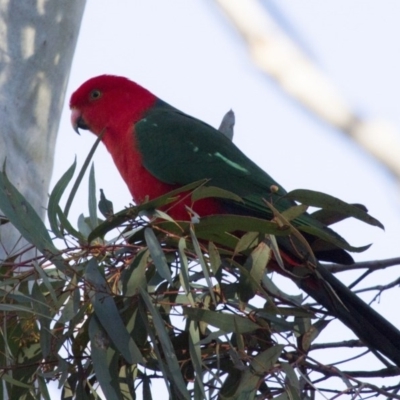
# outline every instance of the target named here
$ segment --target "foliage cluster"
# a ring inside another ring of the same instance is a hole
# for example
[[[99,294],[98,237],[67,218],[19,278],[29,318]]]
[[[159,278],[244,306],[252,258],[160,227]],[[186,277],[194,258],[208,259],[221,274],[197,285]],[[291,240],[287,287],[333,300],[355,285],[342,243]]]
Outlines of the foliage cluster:
[[[80,215],[76,229],[68,218],[70,206],[90,159],[90,155],[70,193],[64,209],[59,204],[74,174],[75,162],[51,192],[48,208],[49,231],[32,208],[8,179],[4,171],[0,176],[0,207],[6,217],[2,222],[11,221],[31,246],[18,254],[11,255],[0,267],[0,370],[5,394],[12,399],[50,399],[46,382],[57,379],[63,399],[82,399],[99,398],[99,386],[107,400],[135,399],[139,389],[145,399],[152,399],[151,381],[164,380],[170,399],[232,399],[273,398],[281,400],[306,398],[321,387],[309,374],[313,370],[321,372],[321,364],[308,355],[314,340],[331,319],[324,311],[304,303],[303,296],[286,295],[272,282],[270,270],[265,268],[271,258],[279,259],[275,235],[300,235],[289,222],[307,208],[301,205],[269,221],[237,216],[211,216],[191,223],[176,222],[159,208],[168,206],[179,193],[187,193],[194,200],[209,196],[233,196],[197,182],[139,206],[132,206],[114,215],[111,202],[102,193],[97,204],[94,168],[89,173],[89,216]],[[298,190],[293,196],[314,199],[302,203],[320,205],[319,217],[336,221],[339,215],[332,212],[332,201],[342,215],[367,218],[363,210],[327,196]],[[372,387],[346,376],[341,376],[348,392],[373,391]],[[336,374],[325,374],[321,382]]]

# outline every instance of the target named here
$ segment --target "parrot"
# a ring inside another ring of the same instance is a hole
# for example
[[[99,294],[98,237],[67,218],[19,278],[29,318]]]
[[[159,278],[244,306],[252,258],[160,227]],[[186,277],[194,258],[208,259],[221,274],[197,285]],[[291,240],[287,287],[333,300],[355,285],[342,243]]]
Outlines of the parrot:
[[[230,192],[240,197],[242,202],[233,198],[211,197],[203,198],[192,204],[191,197],[182,195],[172,206],[168,204],[168,214],[177,221],[190,221],[194,213],[201,218],[214,215],[235,215],[261,218],[273,221],[274,215],[265,198],[280,212],[295,206],[296,202],[284,197],[287,193],[274,179],[244,154],[226,135],[204,122],[186,114],[162,100],[143,87],[127,78],[113,75],[101,75],[85,81],[72,95],[70,100],[71,122],[75,131],[88,130],[101,138],[131,194],[137,204],[162,196],[173,190],[206,178],[208,185]],[[294,249],[287,237],[277,236],[281,259],[285,267],[281,273],[293,279],[297,285],[343,323],[387,365],[391,365],[382,355],[400,367],[400,331],[360,298],[323,266],[323,262],[343,264],[353,264],[353,259],[347,251],[330,243],[323,244],[308,232],[304,237],[310,245],[317,261],[315,265],[299,278],[290,272],[307,264],[307,258]],[[302,224],[321,229],[340,238],[337,233],[307,212],[292,221],[293,225]]]

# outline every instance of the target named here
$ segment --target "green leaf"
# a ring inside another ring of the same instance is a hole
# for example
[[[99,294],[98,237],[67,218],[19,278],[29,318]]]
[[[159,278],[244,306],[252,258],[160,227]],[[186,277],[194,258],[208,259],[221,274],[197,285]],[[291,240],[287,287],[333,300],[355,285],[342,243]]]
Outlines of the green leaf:
[[[183,307],[183,313],[187,316],[194,320],[199,321],[205,322],[224,331],[228,333],[232,332],[241,333],[251,332],[255,330],[260,328],[260,326],[253,322],[243,317],[237,315],[229,314],[217,311],[218,312],[213,311],[195,308]]]
[[[54,306],[57,306],[58,302],[58,300],[55,292],[53,287],[50,282],[48,277],[45,271],[37,262],[33,262],[32,264],[34,268],[42,280],[47,289],[48,290],[53,301]]]
[[[165,255],[161,246],[157,238],[154,233],[154,231],[150,228],[145,228],[144,233],[145,239],[152,259],[157,269],[158,273],[172,285],[173,283],[172,277],[170,271]]]
[[[71,180],[75,171],[76,165],[76,157],[73,163],[56,184],[53,189],[50,195],[48,206],[48,213],[47,211],[50,226],[53,232],[57,237],[62,238],[64,236],[61,230],[60,230],[57,218],[57,212],[61,198],[67,186]]]
[[[19,380],[14,379],[6,373],[5,373],[1,375],[1,379],[15,386],[16,386],[27,389],[32,389],[31,385],[24,384],[24,383],[19,381]]]
[[[206,399],[207,397],[205,393],[205,390],[202,378],[203,378],[202,367],[202,360],[200,344],[199,345],[200,337],[200,332],[198,326],[198,324],[193,321],[189,321],[189,336],[190,334],[189,343],[189,349],[190,357],[192,361],[194,367],[195,373],[195,378],[202,395],[201,399]]]
[[[85,238],[84,237],[81,233],[74,229],[73,227],[59,206],[57,209],[57,214],[60,221],[61,226],[72,236],[78,240],[80,240],[83,242]]]
[[[109,200],[106,197],[104,193],[103,189],[100,189],[100,200],[98,206],[99,209],[103,216],[107,218],[111,218],[114,213],[113,203]]]
[[[202,218],[199,224],[196,224],[196,233],[201,234],[205,232],[219,231],[230,232],[235,232],[239,231],[244,232],[253,232],[266,233],[278,235],[288,235],[289,230],[280,227],[274,222],[252,217],[232,215],[215,215]]]
[[[219,253],[217,248],[214,243],[210,241],[208,244],[208,250],[210,265],[214,276],[216,276],[222,264],[221,257]]]
[[[195,304],[189,281],[188,261],[185,252],[186,246],[186,242],[184,238],[180,238],[178,246],[178,251],[180,259],[180,282],[191,305],[194,306]]]
[[[93,229],[98,226],[97,209],[96,188],[95,176],[94,163],[92,163],[92,164],[89,175],[89,197],[88,202],[89,214],[91,226]]]
[[[194,189],[207,182],[208,180],[204,179],[181,187],[155,199],[141,204],[135,207],[128,208],[115,214],[106,221],[105,221],[92,231],[88,238],[89,243],[98,237],[104,237],[107,233],[116,228],[121,226],[125,222],[135,218],[138,216],[139,212],[151,210],[161,207],[174,201],[177,199],[177,195],[185,192],[189,192]]]
[[[115,346],[128,363],[133,364],[143,362],[143,358],[137,346],[129,334],[123,322],[117,307],[112,296],[110,295],[106,281],[100,272],[96,259],[92,258],[87,264],[85,272],[85,277],[88,282],[93,288],[95,292],[90,294],[90,299],[93,305],[95,313],[100,323],[111,339]]]
[[[52,317],[53,316],[49,315],[48,310],[46,310],[46,313],[42,313],[38,312],[30,307],[21,306],[16,304],[0,304],[0,311],[20,312],[18,311],[26,312],[32,314],[34,314],[40,317],[47,318],[52,321]]]
[[[362,252],[368,249],[372,245],[368,245],[357,247],[351,245],[339,236],[334,234],[327,230],[323,230],[317,227],[313,226],[307,226],[303,225],[297,227],[299,231],[305,232],[324,240],[346,250],[353,252]]]
[[[260,286],[261,281],[265,273],[267,265],[270,259],[271,255],[271,249],[266,243],[262,242],[258,244],[258,245],[247,259],[243,267],[248,270],[249,274],[241,274],[239,282],[239,297],[242,302],[247,303],[256,293]]]
[[[91,227],[90,227],[88,222],[91,222],[82,214],[80,214],[78,218],[78,219],[77,223],[80,235],[81,235],[86,238],[87,237],[88,237],[91,231]]]
[[[154,325],[150,326],[147,311],[147,303],[144,301],[139,302],[139,303],[139,310],[140,314],[143,324],[146,328],[146,332],[150,338],[151,342],[154,344],[153,349],[156,356],[157,362],[158,360],[157,366],[160,370],[165,383],[165,385],[168,391],[169,397],[171,399],[173,398],[171,390],[171,386],[169,380],[170,375],[170,371],[165,364],[164,359],[160,352],[158,345],[159,341],[154,332],[158,329]]]
[[[250,267],[250,274],[255,282],[260,282],[265,273],[265,269],[271,257],[271,250],[269,246],[265,243],[261,241],[253,251],[250,256],[249,260],[251,260],[249,265]]]
[[[248,250],[257,246],[259,237],[260,236],[259,232],[248,232],[243,235],[240,238],[235,248],[235,253],[239,253],[243,251]]]
[[[200,180],[187,185],[183,186],[157,198],[147,202],[140,204],[137,208],[139,211],[156,209],[160,207],[170,203],[176,200],[178,195],[186,192],[190,192],[199,187],[205,184],[209,180],[205,179]]]
[[[328,226],[339,222],[347,218],[349,218],[350,217],[341,213],[336,210],[332,210],[320,209],[310,214],[313,218]],[[352,206],[357,207],[364,211],[364,212],[368,212],[367,208],[364,206],[360,204],[351,204]]]
[[[301,338],[302,348],[303,351],[306,352],[308,351],[312,343],[326,327],[329,323],[331,321],[323,320],[319,320],[314,324],[312,324],[308,330],[303,334]]]
[[[234,394],[230,399],[245,400],[254,397],[260,382],[267,373],[273,368],[281,353],[284,346],[282,345],[276,345],[259,354],[253,359],[250,365],[250,368],[243,372],[240,380],[240,384],[238,385]]]
[[[257,311],[257,318],[264,319],[269,322],[269,324],[273,329],[274,332],[289,332],[296,333],[296,327],[294,323],[287,320],[286,316],[298,316],[296,315],[309,316],[305,310],[300,308],[279,307],[273,306],[270,311]],[[277,315],[283,315],[281,317]]]
[[[74,198],[86,171],[94,154],[94,153],[98,146],[105,132],[105,130],[103,130],[97,138],[84,162],[84,163],[79,173],[71,190],[69,197],[68,197],[64,211],[65,216],[67,217]]]
[[[263,375],[271,370],[274,366],[282,352],[285,346],[283,345],[274,345],[256,356],[252,361],[250,365],[252,370],[254,374],[259,375]]]
[[[384,229],[383,225],[376,219],[371,216],[357,205],[352,205],[332,196],[320,192],[308,190],[299,189],[290,192],[284,197],[286,197],[292,200],[298,201],[304,204],[328,210],[333,210],[341,213],[347,216],[351,216],[368,224]]]
[[[293,400],[301,400],[302,398],[300,394],[301,394],[300,386],[300,382],[294,369],[289,363],[281,362],[281,367],[284,372],[286,375],[285,380],[286,390],[289,394],[290,392],[290,397],[288,397],[288,399]]]
[[[136,295],[140,286],[144,288],[147,286],[146,275],[145,275],[148,264],[148,260],[150,253],[148,249],[142,249],[136,256],[132,262],[129,268],[125,272],[123,277],[124,285],[124,295],[128,297]]]
[[[159,340],[164,352],[164,356],[169,368],[170,375],[176,385],[182,396],[186,399],[190,399],[190,396],[183,379],[177,357],[175,353],[174,349],[165,327],[164,322],[158,310],[155,308],[149,295],[146,291],[141,288],[139,288],[141,296],[147,308],[152,316],[155,329],[156,329]]]
[[[193,191],[191,198],[193,202],[197,201],[201,199],[213,197],[214,198],[222,198],[236,201],[237,202],[243,203],[243,199],[239,196],[231,192],[217,187],[209,186],[201,186]]]
[[[303,300],[303,296],[301,294],[297,295],[290,295],[280,290],[268,276],[269,275],[264,275],[262,281],[263,286],[275,297],[281,298],[286,301],[297,305],[300,306]]]
[[[193,227],[190,227],[190,233],[192,241],[193,246],[199,262],[202,268],[202,271],[208,287],[209,291],[209,293],[215,305],[216,303],[217,305],[216,297],[215,299],[214,289],[209,273],[208,266],[205,261],[201,250],[200,245],[194,232]]]
[[[38,375],[37,378],[39,386],[39,389],[41,397],[42,398],[45,400],[51,400],[50,394],[49,393],[47,384],[45,379],[42,377]]]
[[[31,302],[33,307],[38,316],[40,323],[40,346],[43,356],[43,358],[47,358],[50,354],[51,350],[51,342],[50,323],[50,319],[40,316],[46,314],[49,310],[46,304],[46,299],[41,290],[37,282],[35,282],[32,289],[32,296],[36,301]]]
[[[60,323],[65,324],[68,322],[75,316],[76,312],[74,309],[74,300],[73,296],[69,296],[67,303],[64,306],[60,317],[59,320]]]
[[[62,258],[55,255],[59,253],[54,245],[47,230],[40,217],[29,203],[13,185],[9,180],[4,170],[0,174],[0,208],[6,216],[26,240],[33,245],[47,258],[51,259],[58,269],[64,272],[65,268]]]
[[[93,362],[93,366],[96,373],[96,377],[107,400],[121,400],[122,396],[119,392],[119,386],[114,387],[110,371],[110,365],[107,355],[107,349],[109,348],[107,335],[98,322],[94,315],[89,321],[89,335],[91,343],[91,358]]]
[[[124,222],[128,221],[137,217],[138,213],[138,207],[130,207],[109,217],[108,219],[99,225],[89,234],[88,239],[89,243],[96,239],[96,238],[103,237],[109,232],[114,229],[122,226]]]
[[[309,206],[305,204],[301,204],[289,208],[281,212],[281,214],[286,220],[290,221],[299,217],[307,211],[308,207]]]

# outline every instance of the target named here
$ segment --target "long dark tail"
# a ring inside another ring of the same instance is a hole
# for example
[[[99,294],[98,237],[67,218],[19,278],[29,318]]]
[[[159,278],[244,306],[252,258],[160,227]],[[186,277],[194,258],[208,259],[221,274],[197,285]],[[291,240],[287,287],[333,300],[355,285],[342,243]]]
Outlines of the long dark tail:
[[[322,265],[318,265],[315,275],[300,279],[297,282],[300,287],[320,304],[324,306],[327,310],[340,320],[356,334],[368,347],[381,353],[398,366],[400,368],[400,331],[368,305],[350,290],[331,273],[325,269]]]

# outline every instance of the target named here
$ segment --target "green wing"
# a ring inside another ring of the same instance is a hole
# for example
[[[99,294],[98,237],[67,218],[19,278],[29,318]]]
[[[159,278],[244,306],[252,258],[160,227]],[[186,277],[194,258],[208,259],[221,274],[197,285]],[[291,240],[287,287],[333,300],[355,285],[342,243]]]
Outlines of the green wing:
[[[162,102],[150,111],[145,117],[135,125],[135,132],[145,168],[161,181],[172,184],[184,185],[205,178],[210,179],[209,185],[219,187],[237,194],[244,199],[247,210],[271,216],[271,211],[264,205],[263,198],[275,204],[279,210],[285,209],[293,205],[292,201],[282,198],[286,193],[273,179],[246,156],[224,135],[212,127],[201,121],[184,114]],[[271,185],[278,187],[278,191],[271,193]]]
[[[272,203],[277,210],[281,212],[297,204],[283,196],[287,193],[277,182],[240,151],[226,136],[207,124],[183,113],[163,102],[159,101],[143,118],[135,124],[135,132],[139,149],[142,155],[144,167],[153,175],[163,182],[171,184],[184,185],[203,179],[209,179],[209,185],[218,187],[236,194],[245,201],[242,203],[226,199],[222,200],[228,213],[249,215],[267,219],[272,219],[272,211],[265,205],[264,198]],[[327,238],[330,244],[325,243],[324,250],[330,253],[339,251],[339,257],[329,255],[321,258],[339,262],[351,262],[351,258],[336,246],[351,249],[346,241],[329,228],[312,217],[308,214],[303,214],[293,220],[293,224],[304,231],[303,227],[314,228],[317,236]],[[312,235],[306,235],[312,243],[315,239]],[[278,190],[271,191],[271,185],[277,186]],[[335,246],[329,238],[333,239]]]

